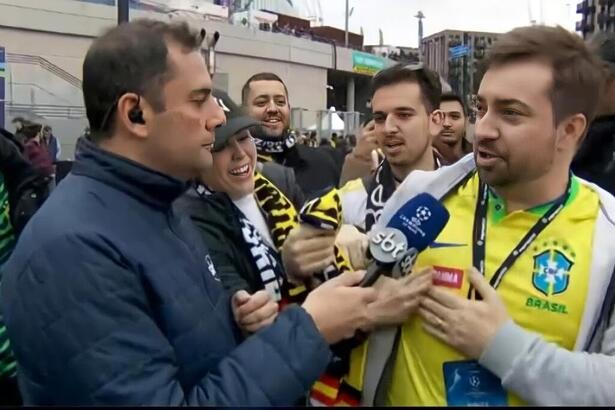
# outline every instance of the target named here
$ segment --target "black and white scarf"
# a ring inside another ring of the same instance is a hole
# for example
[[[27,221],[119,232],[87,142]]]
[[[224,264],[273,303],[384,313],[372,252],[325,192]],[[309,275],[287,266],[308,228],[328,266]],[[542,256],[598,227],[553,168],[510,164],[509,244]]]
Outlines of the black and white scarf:
[[[266,133],[261,126],[260,129],[255,130],[252,134],[256,147],[259,161],[264,162],[273,161],[273,156],[282,156],[296,145],[297,139],[293,133],[287,131],[286,130],[282,136],[275,137],[266,134]]]
[[[256,227],[243,213],[234,203],[232,206],[240,225],[245,247],[251,256],[251,263],[258,273],[264,289],[271,295],[276,302],[280,302],[283,297],[283,290],[285,275],[279,253],[266,242]],[[217,193],[201,183],[195,183],[194,188],[198,195],[203,198]],[[274,240],[279,241],[278,235],[272,234],[275,238]],[[258,173],[255,175],[257,180],[262,177]],[[270,215],[265,214],[266,221]],[[262,213],[262,203],[259,204]]]
[[[253,223],[249,221],[240,209],[233,203],[233,208],[240,223],[242,235],[246,249],[250,252],[252,264],[258,272],[264,288],[282,305],[289,303],[302,302],[309,289],[302,285],[292,285],[287,281],[280,255],[282,247],[289,233],[299,225],[300,221],[323,229],[338,230],[337,220],[341,220],[341,207],[339,195],[335,189],[323,196],[305,204],[300,216],[289,199],[270,181],[257,171],[254,176],[254,196],[258,206],[269,228],[273,243],[273,247],[267,243]],[[346,256],[335,245],[334,249],[335,259],[333,264],[325,269],[322,275],[317,275],[324,280],[350,270],[350,265]],[[199,183],[195,188],[197,193],[202,197],[213,194],[212,190]]]
[[[371,175],[362,179],[367,192],[367,199],[365,223],[365,231],[369,232],[373,226],[379,219],[382,213],[384,206],[396,189],[395,180],[391,167],[386,159],[381,162],[376,170],[373,178]]]
[[[390,165],[387,159],[384,159],[377,168],[373,177],[371,175],[363,178],[363,184],[367,192],[367,199],[365,223],[365,232],[369,232],[375,223],[377,223],[382,213],[384,206],[396,189],[396,182],[403,182],[397,181],[393,173]],[[441,168],[441,161],[434,150],[434,157],[435,169]]]
[[[284,274],[281,261],[280,261],[278,252],[271,248],[262,237],[260,233],[253,223],[249,221],[239,209],[235,207],[238,214],[242,234],[245,243],[252,257],[252,261],[254,266],[258,272],[264,288],[274,299],[276,303],[282,300],[282,289],[284,285]]]

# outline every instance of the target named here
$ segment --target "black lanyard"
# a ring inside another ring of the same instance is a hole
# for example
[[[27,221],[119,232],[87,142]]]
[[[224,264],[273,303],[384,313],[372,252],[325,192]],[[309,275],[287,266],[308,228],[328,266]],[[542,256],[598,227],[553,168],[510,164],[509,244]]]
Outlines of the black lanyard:
[[[571,195],[572,179],[571,174],[566,191],[561,197],[554,201],[550,208],[545,212],[531,229],[526,234],[521,240],[496,271],[490,281],[490,285],[496,290],[499,286],[504,276],[516,261],[538,236],[557,216],[561,212]],[[482,180],[479,185],[479,193],[476,206],[473,231],[473,266],[485,277],[485,257],[487,226],[487,217],[489,194],[489,188]],[[471,300],[473,293],[477,301],[481,299],[480,295],[474,291],[471,285],[467,295]]]

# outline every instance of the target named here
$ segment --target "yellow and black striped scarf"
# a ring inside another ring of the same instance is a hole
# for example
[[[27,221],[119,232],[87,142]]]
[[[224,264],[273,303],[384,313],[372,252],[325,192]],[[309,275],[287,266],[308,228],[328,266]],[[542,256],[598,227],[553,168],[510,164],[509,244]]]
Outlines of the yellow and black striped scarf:
[[[260,208],[265,214],[274,244],[279,252],[290,232],[301,223],[305,223],[320,229],[337,231],[341,225],[342,217],[341,200],[337,189],[333,189],[323,196],[307,202],[298,213],[288,198],[272,183],[260,173],[255,173],[255,196]],[[341,352],[330,364],[325,374],[316,381],[310,392],[310,398],[329,405],[334,404],[355,405],[359,403],[356,398],[359,393],[342,380],[350,364],[350,354],[351,346],[347,348],[340,344],[337,349]],[[317,276],[316,282],[327,280],[351,269],[349,261],[345,254],[336,246],[334,249],[336,261]],[[292,286],[286,281],[282,294],[281,308],[289,303],[301,303],[305,298],[311,286]]]
[[[255,187],[254,194],[260,208],[265,215],[274,244],[279,252],[290,232],[301,223],[307,223],[318,228],[334,230],[339,229],[339,220],[341,220],[341,202],[337,190],[333,190],[323,197],[306,203],[299,214],[290,200],[271,182],[261,174],[257,172],[255,176]],[[322,273],[323,279],[328,279],[351,269],[347,257],[335,246],[335,262]],[[298,286],[287,289],[287,302],[301,302],[306,295],[307,286]]]

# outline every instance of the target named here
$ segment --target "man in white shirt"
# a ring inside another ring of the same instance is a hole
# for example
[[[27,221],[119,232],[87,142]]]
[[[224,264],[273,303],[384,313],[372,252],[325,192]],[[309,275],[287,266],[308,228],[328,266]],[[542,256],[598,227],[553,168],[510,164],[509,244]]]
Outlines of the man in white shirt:
[[[413,170],[436,170],[441,163],[432,147],[433,136],[438,135],[442,127],[442,116],[439,109],[441,94],[441,84],[437,74],[421,66],[405,66],[400,64],[380,71],[372,80],[372,108],[378,144],[385,156],[385,160],[379,165],[374,175],[348,182],[341,190],[341,194],[344,223],[354,225],[367,233],[378,219],[384,205],[399,184]]]

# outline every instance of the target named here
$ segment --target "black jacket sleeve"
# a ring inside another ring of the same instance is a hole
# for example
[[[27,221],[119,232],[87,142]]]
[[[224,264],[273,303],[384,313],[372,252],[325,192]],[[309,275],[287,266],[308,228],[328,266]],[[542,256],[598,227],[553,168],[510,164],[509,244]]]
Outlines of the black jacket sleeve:
[[[222,194],[217,194],[207,199],[196,196],[189,192],[178,199],[173,206],[178,213],[188,217],[196,228],[207,248],[223,286],[231,295],[241,289],[253,293],[261,289],[262,285],[260,281],[252,275],[253,270],[239,248],[243,243],[243,239],[239,238],[241,228],[230,215],[231,209],[230,200]]]
[[[251,294],[261,289],[260,283],[251,275],[252,269],[247,265],[246,261],[238,250],[239,243],[226,236],[205,220],[196,215],[190,215],[201,236],[208,249],[209,253],[224,288],[232,295],[240,290],[245,290]]]
[[[40,176],[34,168],[20,153],[16,145],[3,135],[0,139],[0,170],[5,178],[10,195],[14,197],[20,188]]]

